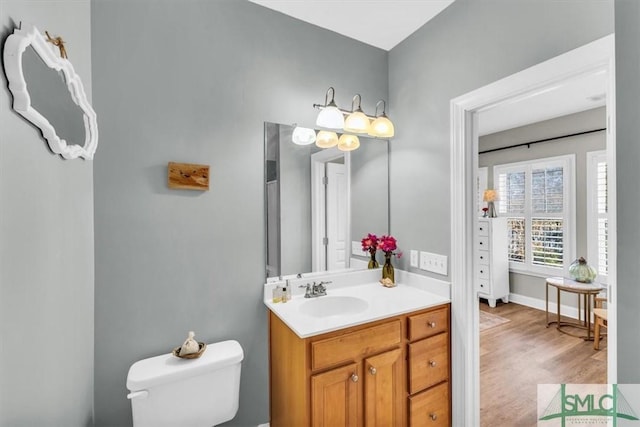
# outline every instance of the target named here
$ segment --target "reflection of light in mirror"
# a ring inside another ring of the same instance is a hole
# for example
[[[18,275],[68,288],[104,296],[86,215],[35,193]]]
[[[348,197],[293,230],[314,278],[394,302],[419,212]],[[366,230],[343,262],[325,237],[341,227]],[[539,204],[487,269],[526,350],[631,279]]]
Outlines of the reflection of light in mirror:
[[[306,145],[313,144],[316,140],[315,130],[298,126],[294,130],[292,136],[292,142],[299,145]]]
[[[342,151],[351,151],[355,150],[360,146],[360,142],[357,136],[348,134],[343,134],[339,139],[338,145],[338,149]]]
[[[327,131],[321,130],[323,131],[318,132],[316,140],[316,145],[321,148],[330,148],[336,146],[338,143],[338,135],[334,132]]]

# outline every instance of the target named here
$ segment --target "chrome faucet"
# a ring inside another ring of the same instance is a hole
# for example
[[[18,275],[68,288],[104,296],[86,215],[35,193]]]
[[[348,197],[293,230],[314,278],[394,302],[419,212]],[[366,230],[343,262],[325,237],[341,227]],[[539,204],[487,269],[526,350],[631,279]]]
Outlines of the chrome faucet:
[[[314,298],[322,296],[326,296],[326,285],[332,283],[331,281],[326,282],[322,281],[318,283],[314,282],[312,283],[314,284],[308,283],[305,285],[299,285],[300,288],[306,288],[305,294],[305,298]]]

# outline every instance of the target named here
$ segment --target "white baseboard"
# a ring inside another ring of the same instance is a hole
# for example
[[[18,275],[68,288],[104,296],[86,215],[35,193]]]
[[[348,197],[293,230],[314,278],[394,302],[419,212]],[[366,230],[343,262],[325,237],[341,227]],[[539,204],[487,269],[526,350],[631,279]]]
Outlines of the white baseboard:
[[[512,293],[509,296],[509,301],[543,311],[545,311],[545,301],[540,299]],[[578,308],[561,304],[561,312],[562,316],[578,319]],[[549,304],[549,312],[555,319],[555,315],[557,312],[557,303],[550,301]]]
[[[270,427],[270,424],[268,423],[263,423],[265,424],[261,424],[256,427]]]

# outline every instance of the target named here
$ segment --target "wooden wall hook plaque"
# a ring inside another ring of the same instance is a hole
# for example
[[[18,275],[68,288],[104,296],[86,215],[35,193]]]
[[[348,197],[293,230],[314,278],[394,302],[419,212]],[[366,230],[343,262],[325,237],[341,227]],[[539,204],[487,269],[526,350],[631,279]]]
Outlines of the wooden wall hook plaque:
[[[184,163],[168,162],[168,187],[174,189],[198,190],[203,191],[209,190],[209,165],[192,164]]]

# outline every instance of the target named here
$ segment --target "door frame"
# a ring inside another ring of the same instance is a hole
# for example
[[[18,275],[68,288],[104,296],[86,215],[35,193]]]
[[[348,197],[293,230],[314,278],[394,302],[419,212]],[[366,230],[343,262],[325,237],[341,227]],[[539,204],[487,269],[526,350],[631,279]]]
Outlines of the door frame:
[[[325,247],[322,244],[322,240],[325,236],[326,224],[326,199],[325,188],[321,178],[325,176],[325,163],[330,162],[339,158],[344,158],[345,171],[346,175],[346,194],[347,200],[346,213],[347,217],[346,226],[347,233],[346,240],[346,267],[349,268],[349,261],[351,257],[351,238],[350,234],[351,226],[351,196],[350,191],[351,187],[350,158],[350,153],[341,151],[334,147],[311,154],[311,234],[312,271],[325,271],[324,267],[320,268],[319,266],[326,266],[326,251],[320,249]]]
[[[607,114],[606,146],[609,178],[608,188],[609,194],[609,229],[615,231],[609,234],[609,276],[608,303],[609,317],[616,320],[616,260],[616,229],[615,106],[615,52],[614,35],[612,34],[451,100],[450,107],[450,159],[451,217],[451,243],[452,359],[452,371],[453,425],[480,426],[479,391],[479,312],[477,291],[474,287],[473,266],[474,229],[478,219],[475,210],[475,183],[477,179],[478,157],[478,113],[489,109],[499,104],[532,96],[541,91],[588,73],[605,72],[607,80],[606,106]],[[616,349],[617,345],[617,326],[615,321],[608,326],[608,383],[617,383]]]

